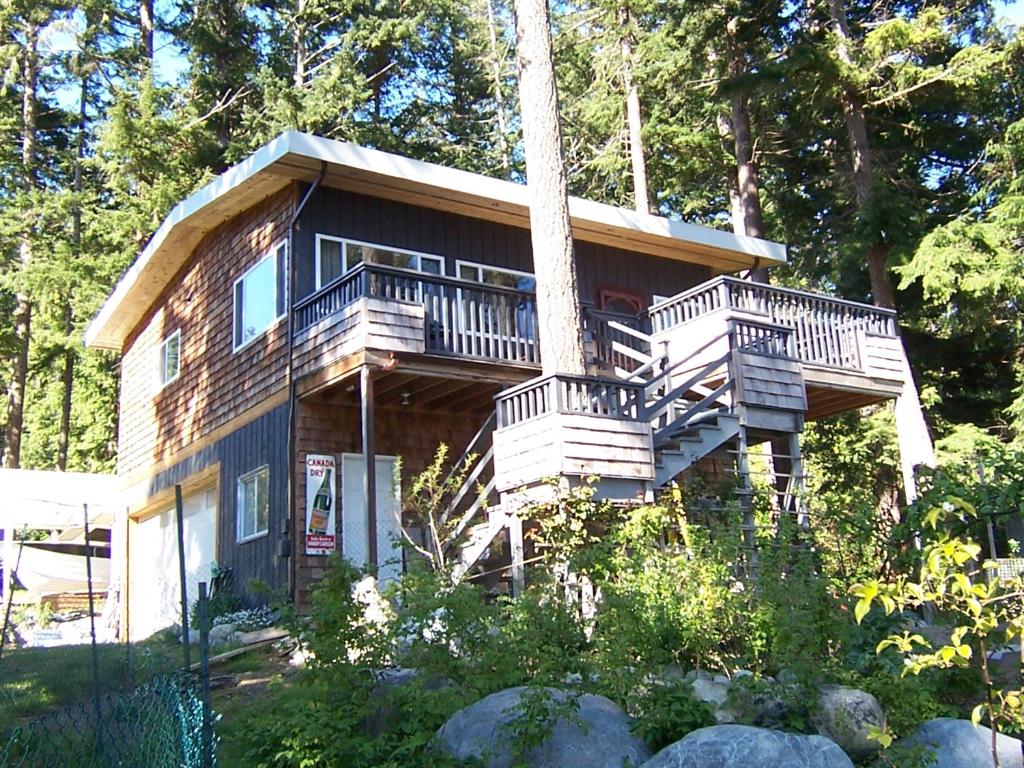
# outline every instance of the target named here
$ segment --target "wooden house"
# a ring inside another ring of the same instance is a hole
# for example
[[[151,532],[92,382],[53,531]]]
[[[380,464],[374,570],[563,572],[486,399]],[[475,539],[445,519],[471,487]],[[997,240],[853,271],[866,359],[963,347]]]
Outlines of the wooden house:
[[[521,560],[520,503],[543,492],[543,478],[600,475],[599,493],[614,499],[647,498],[709,454],[732,457],[742,471],[748,445],[769,440],[789,439],[794,478],[799,476],[799,435],[804,421],[897,396],[906,370],[892,311],[742,280],[737,272],[786,261],[781,245],[578,199],[570,201],[590,375],[542,378],[526,191],[519,185],[300,133],[285,133],[175,207],[86,331],[88,345],[121,352],[121,378],[118,469],[128,516],[127,612],[134,636],[174,620],[176,588],[173,486],[183,485],[190,561],[205,563],[190,579],[208,578],[210,564],[232,569],[234,589],[245,594],[253,578],[286,592],[302,607],[334,548],[358,563],[374,563],[385,577],[402,568],[402,553],[391,546],[398,527],[395,466],[401,456],[401,483],[426,466],[440,442],[483,456],[470,478],[488,487],[484,505],[468,492],[452,510],[472,532],[464,546],[462,574],[502,535],[513,560]]]

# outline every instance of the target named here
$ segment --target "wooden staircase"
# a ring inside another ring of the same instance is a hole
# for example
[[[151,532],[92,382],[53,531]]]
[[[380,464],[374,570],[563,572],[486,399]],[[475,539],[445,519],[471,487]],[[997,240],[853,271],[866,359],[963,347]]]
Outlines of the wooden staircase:
[[[785,355],[777,352],[790,343],[789,332],[746,321],[727,321],[725,329],[684,354],[672,356],[669,344],[660,344],[651,336],[608,315],[589,318],[585,344],[591,380],[566,383],[579,397],[572,398],[580,413],[632,420],[634,424],[648,423],[653,464],[653,491],[664,489],[706,457],[715,454],[732,458],[739,482],[744,535],[753,564],[754,528],[748,460],[748,429],[755,421],[763,440],[765,423],[776,428],[779,437],[789,437],[796,459],[782,506],[796,510],[801,479],[797,433],[802,426],[802,414],[791,408],[784,419],[756,399],[753,404],[744,399],[740,360],[746,365],[749,355],[776,354],[778,368],[789,373]],[[463,513],[457,532],[459,540],[457,562],[451,573],[455,581],[473,577],[474,566],[490,554],[496,538],[507,532],[514,583],[522,584],[522,520],[504,502],[505,493],[493,478],[486,488],[487,505],[479,501]],[[524,384],[506,409],[529,420],[551,410],[550,400],[562,401],[563,395]],[[481,474],[479,466],[469,473],[464,486],[455,496],[452,509],[462,503]],[[473,444],[479,446],[494,435],[490,420]],[[602,390],[600,382],[620,381],[619,391]],[[480,463],[490,462],[495,452],[490,444]],[[600,398],[599,402],[580,405],[587,395]],[[493,502],[495,489],[503,501]]]

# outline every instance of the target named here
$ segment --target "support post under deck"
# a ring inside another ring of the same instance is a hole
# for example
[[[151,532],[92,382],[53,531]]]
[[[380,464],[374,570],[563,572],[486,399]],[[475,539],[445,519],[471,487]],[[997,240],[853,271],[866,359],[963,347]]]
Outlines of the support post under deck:
[[[796,514],[796,520],[799,526],[806,528],[809,524],[809,516],[803,496],[804,484],[804,470],[799,433],[791,433],[788,437],[788,451],[790,458],[791,472],[790,483],[790,491],[789,495]]]
[[[753,509],[752,487],[749,464],[749,446],[745,424],[740,425],[737,440],[737,474],[740,481],[743,503],[742,508],[743,518],[742,523],[744,546],[747,551],[747,558],[748,576],[752,576],[757,562],[755,523]]]
[[[518,515],[512,514],[507,517],[511,560],[513,597],[518,597],[525,591],[525,571],[523,537],[523,521]]]
[[[361,367],[360,378],[363,464],[365,472],[364,481],[364,504],[367,514],[368,537],[367,535],[368,549],[367,556],[370,564],[374,566],[378,565],[377,540],[376,476],[375,455],[374,402],[374,384],[369,365]]]

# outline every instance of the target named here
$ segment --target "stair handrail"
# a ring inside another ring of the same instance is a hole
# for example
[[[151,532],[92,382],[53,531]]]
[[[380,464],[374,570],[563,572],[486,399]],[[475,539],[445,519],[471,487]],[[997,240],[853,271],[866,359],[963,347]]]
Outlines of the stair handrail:
[[[473,467],[466,476],[459,488],[452,497],[441,516],[439,525],[444,526],[467,495],[473,488],[486,466],[493,461],[493,441],[482,455],[478,455]],[[491,439],[496,426],[497,416],[496,411],[492,411],[481,427],[470,441],[462,455],[452,466],[442,485],[447,485],[468,460],[470,456],[477,455],[477,445]]]

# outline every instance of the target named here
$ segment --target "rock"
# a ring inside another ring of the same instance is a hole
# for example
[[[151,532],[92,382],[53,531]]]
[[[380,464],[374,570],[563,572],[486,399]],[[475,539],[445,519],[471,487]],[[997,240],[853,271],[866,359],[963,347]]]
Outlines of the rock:
[[[833,740],[853,759],[865,759],[877,754],[881,746],[877,740],[868,737],[870,727],[885,728],[885,715],[877,699],[870,693],[847,687],[830,686],[823,689],[819,698],[819,708],[813,717],[813,723],[819,734]]]
[[[532,768],[621,768],[625,764],[638,766],[651,756],[646,745],[631,733],[631,720],[616,704],[604,697],[587,694],[575,697],[566,692],[551,688],[535,689],[516,687],[497,692],[455,713],[436,733],[435,742],[438,747],[459,760],[480,759],[487,768],[509,768],[517,761],[508,727],[518,716],[517,708],[527,691],[546,691],[555,707],[574,701],[577,707],[570,715],[558,717],[543,743],[527,752],[524,762]]]
[[[660,678],[667,680],[682,679],[686,677],[687,675],[679,664],[672,662],[663,667],[660,673]]]
[[[937,718],[923,723],[914,733],[898,742],[899,747],[922,746],[935,750],[932,762],[928,763],[929,768],[982,768],[993,765],[991,753],[991,731],[985,726],[974,726],[971,721],[948,718]],[[1000,734],[997,737],[997,747],[1001,768],[1022,768],[1021,740]]]
[[[924,624],[917,627],[915,631],[931,643],[932,647],[936,649],[950,643],[953,629],[951,626],[940,624]]]
[[[407,668],[392,668],[381,671],[373,694],[374,705],[365,722],[365,728],[369,734],[376,737],[390,729],[395,723],[400,713],[398,709],[389,698],[389,693],[398,688],[409,684],[421,678],[418,670]],[[422,690],[435,691],[457,687],[453,681],[444,677],[432,677],[423,679]]]
[[[717,708],[724,704],[728,695],[729,687],[728,683],[723,683],[713,680],[708,680],[697,678],[692,681],[692,689],[694,697],[711,705]]]
[[[188,643],[191,645],[198,644],[200,641],[200,634],[198,630],[190,628],[188,634]],[[184,643],[184,636],[178,636],[178,643]]]
[[[691,670],[685,674],[684,679],[689,680],[712,680],[712,676],[707,672],[703,670]]]
[[[737,721],[764,728],[782,728],[789,717],[803,713],[790,703],[798,699],[789,688],[764,679],[751,684],[734,686],[731,690],[731,694],[723,708]]]
[[[723,675],[715,675],[713,678],[713,682],[722,684],[727,686],[732,682],[729,678]]]
[[[237,640],[236,624],[228,623],[215,626],[210,629],[208,636],[209,645],[212,647],[229,644]]]
[[[756,768],[854,768],[850,758],[833,742],[821,736],[809,736],[762,729],[741,725],[718,725],[693,731],[681,740],[665,748],[640,768]]]

